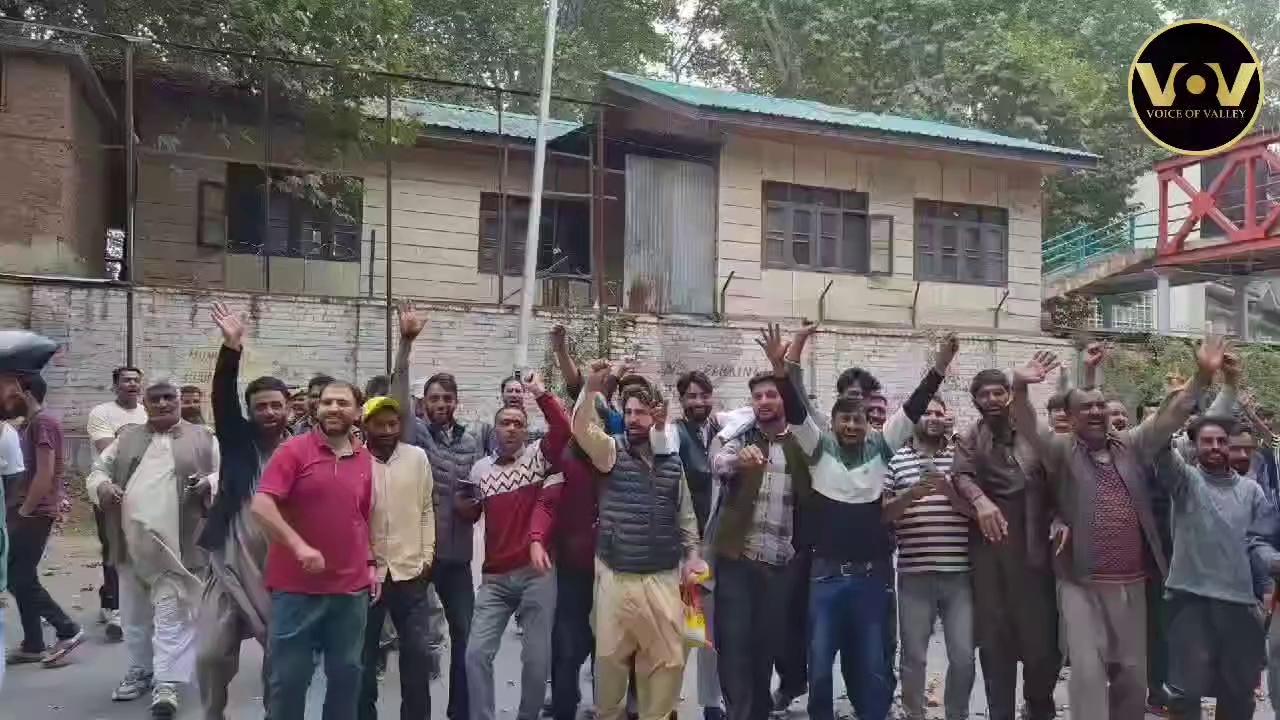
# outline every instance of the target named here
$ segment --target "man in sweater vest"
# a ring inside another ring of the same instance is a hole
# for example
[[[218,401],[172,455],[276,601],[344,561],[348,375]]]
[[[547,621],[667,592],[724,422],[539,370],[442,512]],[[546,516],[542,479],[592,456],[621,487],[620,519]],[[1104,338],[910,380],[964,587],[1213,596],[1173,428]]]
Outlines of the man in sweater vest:
[[[216,492],[219,466],[218,442],[209,428],[180,420],[178,387],[167,381],[151,384],[143,394],[148,424],[128,427],[99,456],[87,481],[88,496],[104,509],[113,560],[119,574],[121,609],[130,664],[122,689],[155,681],[151,710],[152,718],[168,719],[178,715],[179,686],[190,682],[195,669],[196,627],[201,585],[199,577],[206,565],[206,554],[196,546],[196,536],[207,505]]]
[[[1074,388],[1066,398],[1073,434],[1060,436],[1039,419],[1029,400],[1029,386],[1043,381],[1058,364],[1055,354],[1042,351],[1015,372],[1009,413],[1016,430],[1027,436],[1050,473],[1056,509],[1070,536],[1058,546],[1055,559],[1061,623],[1071,664],[1069,691],[1073,716],[1102,720],[1126,720],[1144,715],[1147,690],[1146,645],[1146,580],[1151,573],[1167,574],[1166,556],[1152,508],[1146,467],[1168,448],[1172,437],[1190,415],[1197,398],[1224,367],[1226,344],[1211,336],[1201,343],[1196,356],[1198,368],[1196,376],[1153,417],[1132,429],[1117,433],[1110,428],[1104,395],[1099,388]],[[1222,395],[1234,398],[1234,373],[1229,373]]]
[[[560,404],[535,373],[521,385],[531,390],[551,430],[539,443],[528,444],[528,419],[523,407],[512,404],[502,407],[494,417],[494,453],[474,465],[470,477],[460,492],[466,501],[459,511],[472,522],[485,515],[485,553],[482,582],[478,592],[466,657],[472,720],[492,720],[495,714],[493,663],[512,613],[519,615],[523,631],[521,698],[516,720],[537,720],[541,712],[551,661],[551,635],[556,597],[556,581],[549,553],[551,533],[564,477],[554,468],[570,437],[569,419]]]
[[[212,378],[211,401],[217,436],[222,453],[218,493],[203,526],[198,543],[209,555],[209,573],[203,593],[196,664],[199,689],[206,720],[223,720],[228,698],[228,686],[238,671],[242,640],[255,639],[263,647],[263,706],[269,708],[269,655],[265,654],[271,602],[263,577],[268,545],[266,536],[247,509],[267,461],[289,434],[287,419],[288,387],[279,379],[267,376],[252,379],[243,392],[249,417],[243,413],[238,393],[238,373],[243,350],[244,320],[221,303],[215,303],[211,314],[224,335]]]
[[[595,613],[597,714],[603,720],[621,720],[625,711],[628,672],[634,667],[640,720],[664,720],[678,705],[685,661],[680,567],[683,559],[686,580],[707,570],[698,550],[699,540],[695,514],[679,456],[672,451],[665,430],[665,407],[643,387],[628,388],[623,399],[624,434],[611,437],[604,431],[596,403],[608,380],[609,362],[597,360],[592,364],[585,388],[574,410],[573,437],[601,476],[597,549]]]

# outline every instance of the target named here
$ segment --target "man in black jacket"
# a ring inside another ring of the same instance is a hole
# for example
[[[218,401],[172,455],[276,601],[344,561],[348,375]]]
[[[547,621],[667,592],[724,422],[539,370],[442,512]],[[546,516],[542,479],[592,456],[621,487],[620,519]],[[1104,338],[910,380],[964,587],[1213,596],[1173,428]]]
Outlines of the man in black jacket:
[[[243,511],[256,491],[263,467],[276,448],[288,437],[288,388],[282,380],[267,376],[252,380],[244,393],[251,419],[243,416],[236,391],[245,323],[222,303],[214,303],[212,316],[224,336],[213,376],[211,398],[217,436],[222,453],[218,495],[197,543],[209,553],[210,574],[205,585],[198,630],[197,675],[206,720],[223,720],[227,699],[227,688],[238,669],[241,641],[254,637],[263,646],[263,701],[267,707],[269,658],[266,654],[270,599],[262,579],[268,541],[251,514]]]
[[[707,523],[710,512],[713,480],[710,465],[709,446],[721,429],[712,412],[713,387],[708,377],[701,371],[691,371],[679,376],[676,387],[684,415],[676,424],[679,440],[679,452],[698,525],[700,536],[705,537]],[[697,651],[698,702],[704,709],[704,720],[722,720],[724,714],[717,670],[715,649],[701,648]],[[714,613],[710,595],[703,597],[704,609],[710,623]]]

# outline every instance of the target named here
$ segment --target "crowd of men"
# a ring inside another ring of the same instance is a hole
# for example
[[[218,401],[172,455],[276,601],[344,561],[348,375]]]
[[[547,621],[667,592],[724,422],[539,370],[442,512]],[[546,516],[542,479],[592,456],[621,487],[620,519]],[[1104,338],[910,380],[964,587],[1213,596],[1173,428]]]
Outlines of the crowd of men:
[[[947,660],[943,704],[947,720],[967,718],[980,659],[990,719],[1014,720],[1020,662],[1024,714],[1032,720],[1057,717],[1053,689],[1069,663],[1069,713],[1078,720],[1133,720],[1152,710],[1176,718],[1200,718],[1202,698],[1215,697],[1219,719],[1251,719],[1266,656],[1274,576],[1280,572],[1277,473],[1269,415],[1240,393],[1243,363],[1228,343],[1209,337],[1197,348],[1195,372],[1140,408],[1140,423],[1097,382],[1108,348],[1089,345],[1079,388],[1061,384],[1042,415],[1029,394],[1061,368],[1055,354],[1041,351],[1011,372],[983,369],[968,386],[980,420],[961,430],[939,390],[960,347],[948,334],[913,393],[892,413],[877,378],[857,367],[840,374],[829,416],[818,412],[799,362],[817,327],[807,325],[789,339],[772,325],[758,339],[769,369],[749,379],[750,406],[716,414],[713,382],[696,370],[678,378],[679,420],[653,381],[603,359],[578,368],[559,326],[550,338],[566,393],[558,398],[536,374],[504,381],[493,422],[463,423],[456,379],[439,371],[412,398],[410,356],[426,320],[410,305],[401,307],[395,370],[364,387],[320,375],[300,394],[275,377],[254,378],[239,392],[243,318],[216,303],[211,316],[224,337],[209,390],[213,425],[201,418],[202,389],[149,378],[130,366],[113,373],[114,399],[93,409],[86,424],[96,457],[86,482],[104,552],[101,604],[106,636],[126,643],[129,666],[111,698],[128,702],[150,693],[152,718],[176,717],[182,686],[196,684],[205,718],[223,719],[243,640],[262,644],[263,707],[271,720],[301,720],[317,663],[326,675],[325,720],[375,719],[386,620],[395,629],[403,720],[430,718],[430,679],[440,672],[438,617],[449,637],[447,716],[452,720],[494,719],[494,659],[513,616],[521,631],[518,720],[577,717],[583,666],[592,657],[594,712],[603,720],[664,720],[676,712],[689,651],[696,646],[697,698],[708,720],[762,720],[805,695],[813,720],[833,719],[835,657],[858,719],[885,720],[898,690],[907,719],[925,718],[927,646],[940,619]],[[37,568],[63,501],[63,429],[43,407],[47,387],[38,373],[0,368],[0,415],[0,454],[6,496],[7,580],[22,622],[23,640],[6,662],[60,667],[86,636],[42,586]],[[484,518],[482,577],[472,578],[473,528]],[[535,401],[546,430],[532,432],[525,398]],[[712,631],[699,638],[691,607],[703,611]]]

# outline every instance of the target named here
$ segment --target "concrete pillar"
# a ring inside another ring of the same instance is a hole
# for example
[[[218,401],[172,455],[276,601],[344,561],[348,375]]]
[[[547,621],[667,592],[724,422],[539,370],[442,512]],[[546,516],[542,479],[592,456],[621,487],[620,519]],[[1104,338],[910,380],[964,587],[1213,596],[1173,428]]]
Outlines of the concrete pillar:
[[[1231,284],[1235,292],[1233,304],[1234,313],[1233,317],[1237,338],[1244,343],[1249,340],[1249,290],[1250,280],[1246,277],[1232,278]]]
[[[1171,333],[1171,294],[1169,278],[1166,273],[1157,270],[1156,311],[1157,316],[1156,323],[1158,335],[1166,336]]]

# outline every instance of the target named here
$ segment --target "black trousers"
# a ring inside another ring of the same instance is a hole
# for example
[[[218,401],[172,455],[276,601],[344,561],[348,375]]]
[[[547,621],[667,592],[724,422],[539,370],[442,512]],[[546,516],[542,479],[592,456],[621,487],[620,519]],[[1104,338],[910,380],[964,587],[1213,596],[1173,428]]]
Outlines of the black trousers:
[[[804,562],[795,560],[785,566],[775,566],[744,559],[716,559],[717,579],[714,594],[716,621],[713,630],[718,651],[720,683],[729,720],[766,720],[772,708],[771,681],[775,659],[788,656],[786,650],[789,637],[798,639],[803,647],[807,632],[797,636],[792,629],[796,582],[807,582]]]
[[[1017,712],[1016,692],[1019,660],[1023,667],[1023,692],[1029,720],[1045,720],[1056,716],[1053,694],[1061,667],[1061,653],[1058,642],[1057,597],[1054,576],[1048,568],[1033,567],[1028,558],[1024,500],[1021,495],[1010,498],[994,497],[1009,524],[1009,536],[999,544],[990,544],[975,532],[970,543],[975,614],[975,631],[991,720],[1014,720]]]
[[[72,638],[79,632],[79,628],[53,599],[42,585],[39,578],[38,566],[46,547],[54,519],[47,517],[21,517],[14,511],[8,511],[7,518],[10,548],[7,567],[9,590],[17,604],[24,635],[21,647],[26,652],[38,653],[46,650],[41,620],[47,620],[53,627],[59,639]]]
[[[377,677],[379,648],[384,620],[389,616],[397,633],[401,697],[400,720],[430,720],[430,676],[431,650],[429,645],[431,616],[429,597],[429,580],[426,576],[404,581],[391,581],[389,575],[382,587],[382,594],[379,600],[370,606],[365,629],[362,694],[359,713],[360,720],[377,720],[378,681]]]
[[[1147,580],[1147,661],[1148,683],[1148,704],[1168,706],[1168,698],[1165,686],[1167,682],[1169,661],[1167,641],[1167,612],[1163,580],[1157,576]]]
[[[775,650],[774,668],[779,677],[779,692],[791,699],[805,695],[808,690],[808,639],[809,577],[812,558],[808,553],[793,558],[787,581],[791,586],[788,603],[787,632],[781,643],[781,647]]]
[[[115,566],[109,562],[109,543],[103,511],[95,505],[93,509],[98,538],[101,546],[103,582],[98,591],[100,599],[100,607],[105,610],[119,610],[119,595],[118,576]]]
[[[556,720],[574,720],[581,699],[580,676],[582,665],[593,652],[595,640],[590,621],[594,597],[594,572],[570,567],[562,564],[556,568],[557,594],[552,639],[552,660],[551,679],[552,717]]]
[[[446,715],[451,720],[469,720],[468,689],[465,662],[467,645],[475,601],[474,589],[470,562],[438,560],[433,567],[430,576],[430,582],[434,584],[444,612],[450,638],[449,696]]]
[[[1250,720],[1254,714],[1255,697],[1254,690],[1265,662],[1265,630],[1260,611],[1255,606],[1227,602],[1170,590],[1167,594],[1169,667],[1168,684],[1170,718],[1177,720],[1200,720],[1202,697],[1217,697],[1216,716],[1219,720]]]

